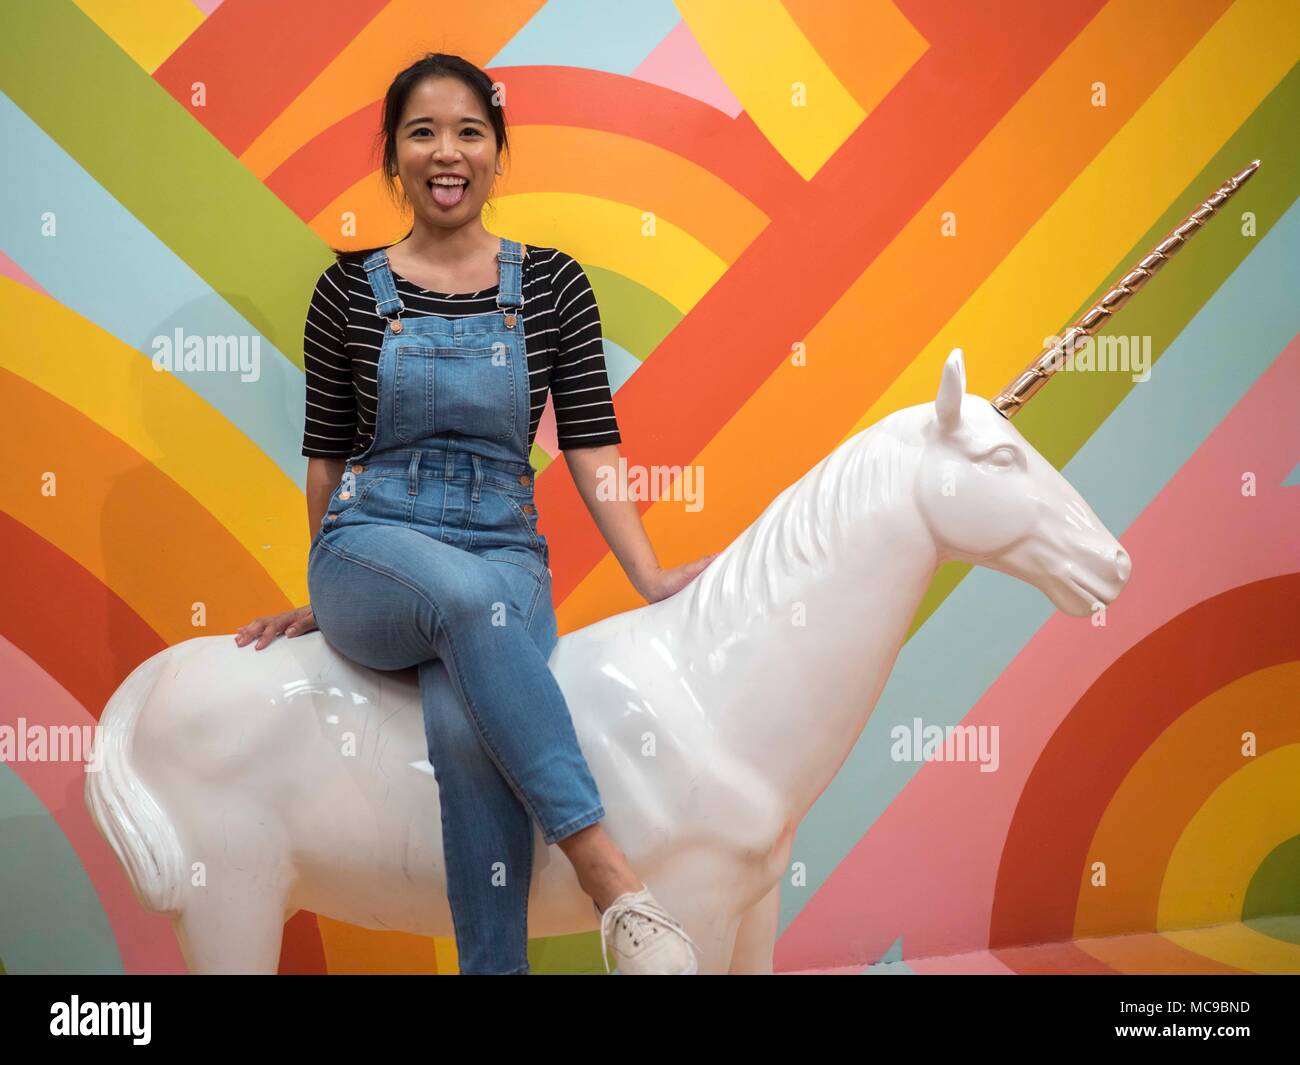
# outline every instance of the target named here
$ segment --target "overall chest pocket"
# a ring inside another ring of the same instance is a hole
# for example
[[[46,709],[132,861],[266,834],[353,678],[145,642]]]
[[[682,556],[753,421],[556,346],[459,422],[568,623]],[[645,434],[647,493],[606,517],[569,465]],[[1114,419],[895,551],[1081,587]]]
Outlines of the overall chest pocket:
[[[483,347],[441,347],[425,345],[403,346],[397,350],[394,407],[394,434],[408,444],[434,434],[449,432],[501,441],[512,438],[517,413],[511,350],[505,342]]]

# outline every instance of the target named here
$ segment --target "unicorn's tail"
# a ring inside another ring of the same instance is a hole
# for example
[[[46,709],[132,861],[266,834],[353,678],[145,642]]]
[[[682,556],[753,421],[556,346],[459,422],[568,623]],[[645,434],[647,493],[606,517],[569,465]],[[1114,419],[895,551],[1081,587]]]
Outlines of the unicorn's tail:
[[[149,911],[168,913],[179,912],[184,855],[174,825],[134,770],[131,757],[135,728],[159,676],[176,648],[166,649],[138,665],[113,694],[100,718],[95,766],[87,775],[85,798],[92,819],[125,868],[138,902]]]

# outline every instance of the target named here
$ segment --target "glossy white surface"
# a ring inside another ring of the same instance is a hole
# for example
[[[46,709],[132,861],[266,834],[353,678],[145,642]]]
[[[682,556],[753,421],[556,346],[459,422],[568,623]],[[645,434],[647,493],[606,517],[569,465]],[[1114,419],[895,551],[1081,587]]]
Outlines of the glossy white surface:
[[[798,822],[835,775],[862,732],[938,564],[960,558],[1011,574],[1040,588],[1060,610],[1079,615],[1116,598],[1129,576],[1129,558],[1077,493],[983,397],[967,396],[960,350],[946,360],[936,402],[902,410],[849,439],[788,488],[688,586],[672,598],[615,616],[562,637],[551,659],[607,810],[606,827],[662,904],[685,926],[702,950],[701,973],[770,972],[780,889]],[[427,761],[415,671],[375,672],[340,657],[317,632],[256,650],[236,647],[230,634],[186,641],[141,664],[116,693],[102,717],[103,770],[87,776],[87,803],[148,908],[172,914],[190,967],[197,972],[275,972],[283,921],[300,908],[366,927],[453,936],[445,892],[437,785]],[[546,847],[538,830],[529,916],[532,937],[596,930],[599,921],[560,848]]]

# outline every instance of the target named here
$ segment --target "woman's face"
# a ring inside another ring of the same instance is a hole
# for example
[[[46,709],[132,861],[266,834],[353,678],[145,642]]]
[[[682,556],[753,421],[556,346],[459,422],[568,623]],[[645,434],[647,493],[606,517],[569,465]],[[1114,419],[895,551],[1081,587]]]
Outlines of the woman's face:
[[[397,161],[400,180],[416,215],[431,225],[453,229],[479,217],[497,171],[498,153],[493,128],[477,94],[457,77],[426,78],[411,91],[397,128]],[[466,180],[464,185],[449,183],[442,185],[434,180],[436,174],[450,174]]]

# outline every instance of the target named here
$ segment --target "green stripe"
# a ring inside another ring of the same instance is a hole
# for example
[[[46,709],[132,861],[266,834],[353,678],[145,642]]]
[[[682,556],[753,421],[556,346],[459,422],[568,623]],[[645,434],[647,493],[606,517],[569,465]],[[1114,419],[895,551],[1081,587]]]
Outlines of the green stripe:
[[[600,308],[604,334],[643,363],[684,316],[660,295],[618,273],[592,266],[584,266]]]
[[[69,0],[17,5],[7,13],[5,33],[0,33],[0,88],[92,177],[296,365],[302,367],[302,337],[307,306],[318,274],[334,259],[323,242],[182,105],[178,103]]]
[[[1251,878],[1242,902],[1242,921],[1261,934],[1270,936],[1279,940],[1300,945],[1300,874],[1300,836],[1293,836],[1273,849],[1261,863]]]

